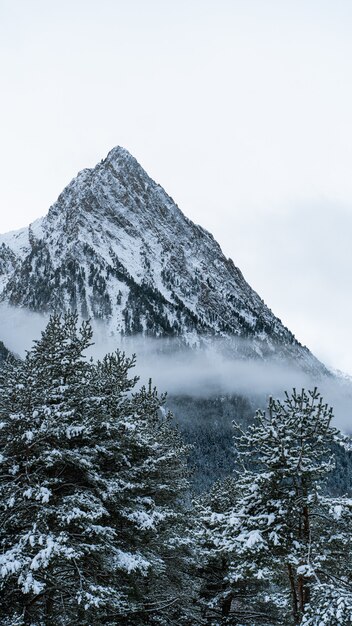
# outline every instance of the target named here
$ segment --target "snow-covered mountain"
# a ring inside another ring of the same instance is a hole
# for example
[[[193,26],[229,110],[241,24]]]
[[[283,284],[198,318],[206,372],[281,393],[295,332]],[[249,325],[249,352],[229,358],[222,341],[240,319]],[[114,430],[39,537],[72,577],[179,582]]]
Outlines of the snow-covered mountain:
[[[77,309],[82,316],[105,319],[112,332],[127,334],[142,333],[152,336],[178,337],[189,345],[198,344],[213,337],[229,338],[243,356],[286,358],[309,372],[326,373],[324,366],[304,347],[300,344],[249,285],[231,259],[226,258],[211,234],[188,219],[162,188],[152,180],[134,158],[124,148],[116,147],[95,168],[82,170],[67,186],[46,215],[26,228],[0,236],[0,301],[38,311],[61,311],[68,308]]]

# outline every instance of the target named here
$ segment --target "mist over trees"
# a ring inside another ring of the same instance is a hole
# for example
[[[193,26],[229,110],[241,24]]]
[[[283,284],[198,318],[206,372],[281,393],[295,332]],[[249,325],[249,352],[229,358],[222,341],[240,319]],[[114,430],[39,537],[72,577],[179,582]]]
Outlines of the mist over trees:
[[[317,390],[288,393],[283,401],[271,399],[267,411],[258,411],[248,427],[238,423],[228,436],[233,453],[224,459],[224,472],[230,474],[200,495],[194,496],[189,469],[198,450],[185,444],[172,416],[165,409],[165,399],[150,384],[139,389],[133,372],[135,360],[118,351],[98,361],[88,361],[84,354],[92,342],[92,328],[86,321],[79,328],[77,315],[51,316],[49,324],[23,360],[7,359],[0,373],[0,622],[6,626],[103,626],[181,626],[346,625],[352,623],[352,500],[332,488],[328,476],[343,474],[341,463],[344,439],[331,424],[332,409],[326,405]],[[231,410],[248,414],[250,406],[237,400],[226,404],[224,415]],[[199,400],[199,417],[204,408]],[[198,436],[206,440],[207,430]]]

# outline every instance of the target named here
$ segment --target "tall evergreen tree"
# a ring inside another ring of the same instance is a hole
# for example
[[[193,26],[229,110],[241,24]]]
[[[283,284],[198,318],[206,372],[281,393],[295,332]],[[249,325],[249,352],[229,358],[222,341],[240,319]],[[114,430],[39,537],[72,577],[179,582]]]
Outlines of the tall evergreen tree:
[[[306,573],[310,578],[310,597],[302,618],[302,626],[350,626],[352,622],[352,563],[351,554],[352,532],[352,500],[348,498],[331,498],[326,496],[321,498],[313,514],[313,524],[309,564],[305,566]]]
[[[239,497],[234,477],[215,483],[209,493],[202,495],[196,500],[194,508],[194,533],[198,556],[198,575],[201,580],[199,599],[199,612],[203,623],[209,626],[217,626],[221,624],[248,624],[262,614],[259,600],[253,603],[253,598],[259,590],[259,585],[254,585],[247,581],[240,581],[236,584],[229,581],[229,569],[232,562],[232,552],[227,549],[227,537],[233,522],[235,511],[237,521],[237,508]]]
[[[0,616],[2,624],[73,625],[172,623],[172,619],[189,619],[178,599],[183,580],[179,570],[187,567],[187,541],[183,533],[183,501],[187,485],[185,459],[186,449],[170,422],[170,417],[161,415],[162,400],[152,388],[132,393],[137,378],[129,378],[129,372],[135,361],[119,353],[109,355],[100,363],[86,362],[84,352],[91,343],[92,331],[88,322],[77,331],[77,316],[69,314],[63,317],[53,316],[40,339],[22,362],[8,364],[1,375],[0,428],[0,538],[2,553],[0,557],[2,602]]]
[[[319,501],[319,484],[334,466],[329,457],[329,449],[337,431],[331,427],[332,409],[325,405],[318,391],[287,394],[284,402],[270,399],[267,412],[258,411],[253,424],[245,434],[238,428],[238,434],[235,438],[235,446],[243,463],[237,485],[243,494],[240,505],[241,516],[235,551],[241,562],[240,566],[234,563],[233,576],[240,577],[266,578],[274,582],[278,574],[286,577],[291,598],[293,622],[299,623],[310,595],[310,573],[308,569],[311,557],[312,527],[313,515]]]
[[[263,624],[267,623],[312,625],[350,623],[351,561],[348,548],[351,542],[351,501],[346,499],[334,500],[322,494],[321,483],[333,467],[331,443],[338,438],[338,432],[331,426],[332,410],[323,401],[318,390],[287,395],[284,402],[270,399],[267,412],[258,411],[253,423],[246,432],[236,425],[235,445],[238,457],[238,464],[234,480],[222,485],[222,497],[207,496],[200,504],[201,512],[198,534],[201,538],[208,537],[210,558],[222,564],[222,589],[208,599],[208,607],[222,609],[222,623]]]

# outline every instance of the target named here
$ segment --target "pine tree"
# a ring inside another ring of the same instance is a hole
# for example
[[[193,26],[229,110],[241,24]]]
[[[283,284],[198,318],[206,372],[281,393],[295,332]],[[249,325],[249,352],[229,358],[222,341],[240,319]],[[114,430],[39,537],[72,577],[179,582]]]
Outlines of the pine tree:
[[[240,564],[239,560],[235,560],[234,540],[238,533],[238,527],[242,494],[239,490],[237,481],[233,476],[215,483],[210,492],[199,497],[195,503],[194,520],[194,535],[198,558],[198,575],[201,579],[199,601],[199,610],[203,621],[198,621],[209,626],[217,626],[231,624],[247,625],[280,623],[277,608],[268,593],[268,586],[265,580],[253,577],[233,575],[234,563]]]
[[[230,553],[223,549],[223,529],[230,524],[229,513],[236,507],[237,499],[236,483],[233,476],[215,483],[209,492],[198,497],[194,504],[194,534],[198,557],[198,575],[201,580],[199,599],[199,612],[205,624],[217,624],[221,621],[226,621],[230,612],[234,595],[234,587],[228,584],[227,576],[230,563]]]
[[[239,456],[243,463],[238,479],[238,487],[243,495],[239,504],[238,529],[234,547],[234,554],[240,562],[239,566],[235,561],[231,572],[234,578],[246,578],[267,579],[272,585],[283,576],[290,594],[293,623],[299,623],[310,599],[311,581],[313,573],[312,554],[312,543],[319,539],[315,535],[315,516],[321,500],[319,485],[334,465],[328,454],[337,431],[331,427],[332,411],[323,401],[318,391],[296,393],[295,389],[290,397],[287,393],[284,402],[270,399],[267,413],[258,410],[254,423],[245,434],[238,426],[235,442]],[[283,599],[279,598],[280,605]]]
[[[310,581],[310,598],[303,615],[302,626],[350,626],[352,622],[352,565],[351,552],[352,530],[352,500],[347,498],[333,498],[326,496],[320,498],[319,506],[315,508],[313,516],[314,522],[314,541],[311,541],[310,552],[310,569],[306,572],[311,574]]]
[[[173,623],[173,618],[187,620],[187,612],[178,604],[182,585],[181,567],[187,569],[189,547],[184,532],[183,500],[187,485],[185,459],[186,449],[167,416],[161,415],[162,399],[152,388],[132,393],[137,378],[128,378],[135,361],[122,354],[109,355],[100,363],[86,362],[84,352],[91,343],[92,331],[88,322],[77,331],[77,316],[69,314],[63,317],[53,316],[43,334],[23,362],[8,363],[1,377],[0,428],[0,537],[2,552],[0,556],[2,605],[0,615],[3,624],[74,625]]]
[[[97,396],[91,397],[90,408],[95,420],[109,430],[117,428],[116,437],[119,441],[120,457],[116,481],[116,466],[112,477],[115,484],[105,496],[111,498],[111,489],[117,489],[118,495],[115,523],[120,530],[121,548],[141,556],[147,565],[146,576],[135,578],[135,585],[129,579],[127,593],[130,607],[134,606],[132,616],[126,615],[124,624],[186,624],[192,619],[192,586],[188,567],[192,561],[191,543],[187,536],[187,526],[185,518],[185,497],[189,489],[186,459],[188,451],[177,430],[173,427],[171,414],[164,411],[165,396],[160,397],[150,384],[127,397],[121,395],[121,383],[125,393],[136,384],[136,378],[126,386],[126,379],[117,376],[122,367],[126,372],[135,362],[118,353],[114,355],[108,355],[95,367],[93,385]],[[109,451],[105,450],[106,462],[109,463]],[[118,405],[118,420],[116,420],[116,409]]]
[[[252,425],[245,432],[236,424],[235,446],[238,462],[234,479],[216,486],[212,493],[198,503],[198,540],[209,570],[216,573],[217,586],[214,590],[214,575],[206,585],[208,613],[218,608],[219,621],[209,619],[210,624],[242,623],[249,624],[301,624],[307,626],[351,624],[352,563],[349,552],[352,534],[352,501],[347,499],[334,499],[323,494],[320,486],[332,468],[331,445],[339,439],[338,432],[331,426],[332,410],[324,403],[318,391],[287,393],[284,401],[270,399],[267,412],[258,411]]]

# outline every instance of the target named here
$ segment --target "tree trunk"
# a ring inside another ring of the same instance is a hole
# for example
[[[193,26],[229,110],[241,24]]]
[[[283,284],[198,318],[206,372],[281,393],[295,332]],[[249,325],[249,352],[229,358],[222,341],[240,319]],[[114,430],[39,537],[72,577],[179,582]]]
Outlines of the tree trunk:
[[[297,586],[297,593],[299,610],[301,614],[303,614],[304,608],[304,579],[302,575],[300,575],[299,577],[298,575]]]
[[[230,612],[233,598],[232,594],[229,594],[225,599],[222,604],[222,617],[226,618],[227,617],[228,617]]]
[[[54,597],[53,590],[46,595],[45,600],[45,626],[51,626],[53,621],[53,613]]]
[[[291,590],[292,608],[292,612],[295,624],[299,624],[299,617],[298,606],[297,593],[293,571],[291,563],[287,565],[290,585]]]

